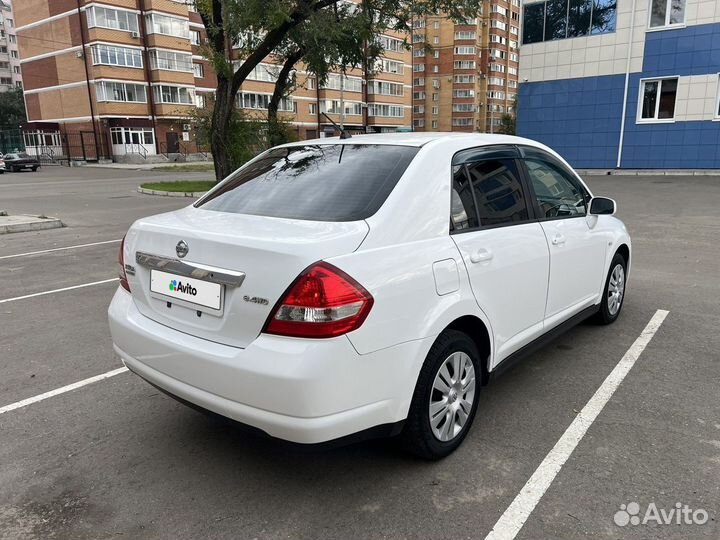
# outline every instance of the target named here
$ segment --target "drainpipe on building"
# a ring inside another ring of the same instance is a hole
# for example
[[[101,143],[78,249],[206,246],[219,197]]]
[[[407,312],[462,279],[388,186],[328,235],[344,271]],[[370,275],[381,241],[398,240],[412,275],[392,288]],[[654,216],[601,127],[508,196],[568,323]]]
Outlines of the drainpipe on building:
[[[636,0],[633,0],[630,25],[629,40],[627,50],[627,55],[623,102],[621,122],[616,168],[621,168],[622,152],[623,148],[628,96],[629,86],[629,78],[631,63],[634,28],[634,24],[636,7]]]
[[[95,117],[95,108],[93,102],[88,65],[87,64],[87,55],[85,29],[83,22],[80,0],[77,0],[77,7],[78,19],[80,27],[80,33],[82,49],[82,59],[84,66],[86,78],[86,83],[91,116],[91,123],[93,128],[93,132],[96,151],[96,156],[99,161],[100,157],[101,149],[99,142]]]
[[[147,81],[148,91],[148,101],[150,110],[153,129],[156,152],[160,152],[160,143],[158,137],[157,123],[150,67],[150,60],[149,51],[147,43],[147,29],[145,15],[145,0],[139,0],[138,4],[141,34],[140,38],[142,42],[144,53],[144,61],[145,73]]]

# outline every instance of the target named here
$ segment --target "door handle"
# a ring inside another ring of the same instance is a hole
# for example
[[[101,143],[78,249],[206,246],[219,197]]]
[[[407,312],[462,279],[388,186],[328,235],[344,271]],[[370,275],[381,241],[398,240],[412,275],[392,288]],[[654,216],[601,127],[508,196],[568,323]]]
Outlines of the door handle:
[[[489,261],[493,259],[493,253],[486,249],[482,248],[477,250],[470,255],[470,259],[472,263],[478,263],[485,262]]]
[[[564,235],[560,234],[556,234],[552,239],[552,244],[558,246],[562,246],[565,244],[566,240]]]

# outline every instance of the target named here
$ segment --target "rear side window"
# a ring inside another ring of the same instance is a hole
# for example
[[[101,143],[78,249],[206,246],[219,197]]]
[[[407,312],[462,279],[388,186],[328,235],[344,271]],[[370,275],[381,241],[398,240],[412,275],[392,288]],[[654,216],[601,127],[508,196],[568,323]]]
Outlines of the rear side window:
[[[300,146],[273,149],[260,156],[231,176],[222,187],[195,205],[208,210],[284,218],[319,221],[354,221],[364,219],[374,214],[382,205],[418,151],[416,147],[377,145],[328,144]]]
[[[478,213],[480,226],[498,226],[524,222],[529,219],[527,200],[523,191],[515,160],[508,158],[497,158],[478,161],[465,164],[465,173],[473,185],[474,198]]]

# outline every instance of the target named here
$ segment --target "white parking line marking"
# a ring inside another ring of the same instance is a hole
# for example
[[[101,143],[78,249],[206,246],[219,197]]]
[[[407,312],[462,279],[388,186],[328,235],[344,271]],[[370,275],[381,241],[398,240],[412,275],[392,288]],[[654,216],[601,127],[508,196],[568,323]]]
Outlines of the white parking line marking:
[[[92,377],[88,378],[54,390],[20,401],[14,403],[0,408],[0,415],[44,400],[82,387],[102,380],[110,378],[128,371],[127,367],[123,367]]]
[[[118,281],[119,277],[110,279],[77,285],[53,290],[47,291],[11,298],[0,300],[0,304],[47,295],[93,286]]]
[[[570,425],[499,519],[485,540],[513,540],[517,535],[544,494],[587,431],[632,368],[643,351],[659,328],[669,312],[665,310],[657,310],[643,331]]]
[[[116,240],[112,240],[90,243],[49,249],[36,251],[17,254],[12,255],[0,256],[0,260],[42,254],[60,251],[64,250],[68,250],[101,245],[120,242],[121,238]]]

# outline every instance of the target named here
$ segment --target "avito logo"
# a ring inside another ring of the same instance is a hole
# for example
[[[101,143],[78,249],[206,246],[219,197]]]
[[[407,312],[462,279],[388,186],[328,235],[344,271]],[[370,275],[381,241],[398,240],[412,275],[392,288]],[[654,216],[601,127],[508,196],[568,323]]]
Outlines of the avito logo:
[[[188,283],[184,284],[176,280],[172,280],[169,285],[169,290],[187,294],[194,296],[198,295],[197,294],[197,289],[193,287]]]

